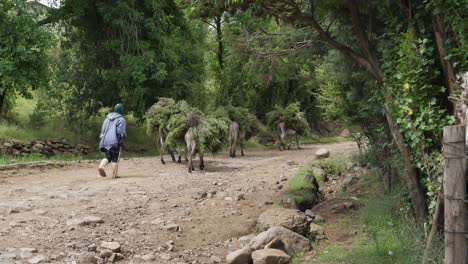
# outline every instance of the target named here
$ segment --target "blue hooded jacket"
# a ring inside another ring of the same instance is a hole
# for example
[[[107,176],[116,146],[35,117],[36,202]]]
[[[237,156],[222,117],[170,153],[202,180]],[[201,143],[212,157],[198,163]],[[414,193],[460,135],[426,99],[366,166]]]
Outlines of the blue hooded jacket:
[[[109,113],[103,123],[100,136],[101,140],[99,146],[100,150],[108,150],[112,148],[117,148],[123,144],[124,139],[126,136],[126,121],[122,115],[113,111],[112,113]]]

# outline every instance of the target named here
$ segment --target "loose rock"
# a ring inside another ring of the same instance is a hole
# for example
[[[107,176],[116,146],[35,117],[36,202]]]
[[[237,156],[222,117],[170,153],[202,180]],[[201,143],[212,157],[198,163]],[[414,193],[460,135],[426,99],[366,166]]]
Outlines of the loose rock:
[[[242,245],[243,246],[249,243],[255,236],[255,234],[248,234],[250,235],[243,236],[238,239],[239,241]]]
[[[117,242],[102,242],[100,246],[102,248],[110,250],[113,252],[120,252],[121,247],[119,243]]]
[[[28,263],[35,264],[42,263],[46,261],[46,257],[42,255],[38,255],[28,260]]]
[[[226,262],[229,264],[243,264],[250,263],[252,262],[252,258],[251,255],[253,251],[253,250],[247,247],[240,249],[232,252],[228,254],[226,258]]]
[[[112,251],[108,249],[105,249],[101,251],[98,256],[100,257],[98,258],[107,258],[111,257],[113,253]]]
[[[321,159],[326,158],[330,156],[330,153],[328,149],[322,148],[318,150],[317,150],[315,154],[315,155],[317,159]]]
[[[273,264],[271,263],[280,264],[285,264],[289,263],[290,257],[290,256],[285,253],[281,250],[268,248],[269,249],[265,249],[254,251],[252,254],[253,263],[256,264]]]
[[[257,228],[262,231],[268,230],[270,228],[274,226],[281,226],[295,232],[303,235],[307,235],[307,220],[305,214],[298,210],[283,208],[273,208],[266,211],[259,216],[257,223]]]
[[[281,240],[285,244],[286,253],[291,254],[297,251],[310,251],[310,241],[305,237],[290,230],[283,227],[276,227],[271,228],[268,230],[261,233],[254,238],[253,237],[252,241],[246,246],[254,250],[262,249],[270,242],[277,238]]]
[[[77,262],[79,264],[97,264],[98,262],[98,258],[95,257],[94,254],[93,254],[89,252],[85,252],[79,255]]]
[[[312,238],[316,238],[316,236],[324,234],[323,227],[315,223],[311,223],[310,226],[309,233],[310,231],[310,237]]]
[[[81,219],[75,219],[69,220],[66,222],[67,226],[78,226],[91,225],[99,223],[103,223],[103,221],[100,217],[92,216],[87,216]]]
[[[162,227],[162,228],[168,231],[176,232],[179,231],[180,227],[179,229],[179,225],[175,224],[169,224]]]

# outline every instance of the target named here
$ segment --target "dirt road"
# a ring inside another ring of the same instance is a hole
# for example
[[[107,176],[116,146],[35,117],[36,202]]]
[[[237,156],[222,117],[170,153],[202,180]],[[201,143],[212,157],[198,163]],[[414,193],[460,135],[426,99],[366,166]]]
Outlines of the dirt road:
[[[307,145],[301,150],[280,151],[272,150],[246,151],[246,156],[233,159],[224,153],[214,157],[207,155],[205,159],[205,171],[199,171],[195,161],[196,169],[192,174],[188,173],[185,165],[168,162],[163,166],[157,157],[123,160],[119,169],[120,179],[98,178],[96,169],[99,161],[42,171],[25,169],[18,170],[14,176],[0,173],[0,263],[26,263],[33,258],[40,259],[42,255],[45,259],[42,263],[74,263],[87,252],[92,252],[104,242],[114,241],[120,243],[123,263],[212,263],[224,258],[231,248],[236,246],[235,238],[255,231],[255,222],[259,214],[282,200],[289,179],[302,166],[313,162],[315,151],[322,146],[328,148],[334,157],[349,156],[357,151],[354,142],[335,143]],[[90,217],[87,224],[84,217]]]

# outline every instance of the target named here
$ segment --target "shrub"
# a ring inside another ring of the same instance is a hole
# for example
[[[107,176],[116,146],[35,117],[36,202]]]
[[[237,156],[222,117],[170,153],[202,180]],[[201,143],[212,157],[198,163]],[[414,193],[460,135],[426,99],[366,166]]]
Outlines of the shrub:
[[[320,160],[315,164],[324,170],[328,175],[341,175],[345,168],[342,161],[337,159],[331,158],[328,158]]]

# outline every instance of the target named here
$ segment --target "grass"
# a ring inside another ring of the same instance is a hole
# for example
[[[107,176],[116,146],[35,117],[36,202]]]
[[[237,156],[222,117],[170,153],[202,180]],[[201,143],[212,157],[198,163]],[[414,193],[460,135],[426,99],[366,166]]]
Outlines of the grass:
[[[273,209],[278,208],[284,208],[284,206],[280,204],[272,204],[272,208],[275,208]]]
[[[104,154],[100,152],[94,152],[87,155],[60,156],[51,156],[49,157],[38,154],[37,153],[24,156],[0,155],[0,165],[3,165],[15,163],[22,163],[40,161],[69,161],[90,160],[94,160],[103,158]],[[123,159],[129,158],[146,157],[155,156],[160,154],[155,150],[150,150],[142,152],[129,152],[124,149],[122,152],[121,157]]]
[[[3,165],[15,163],[33,162],[36,161],[69,161],[80,160],[91,159],[91,156],[56,156],[46,157],[39,154],[29,154],[31,155],[23,156],[19,156],[1,155],[0,158],[0,165]]]
[[[321,137],[301,138],[299,141],[300,144],[306,144],[325,143],[329,143],[345,141],[351,141],[354,139],[351,137],[347,137],[333,136],[331,137]]]
[[[324,170],[326,174],[333,175],[341,175],[344,170],[345,170],[345,166],[343,161],[335,158],[326,158],[320,160],[316,162],[316,165]]]
[[[363,188],[367,188],[369,192],[365,198],[366,206],[362,208],[358,211],[358,224],[360,228],[358,235],[351,245],[340,246],[331,244],[326,245],[326,247],[318,253],[318,259],[315,263],[344,263],[348,264],[361,263],[377,264],[416,263],[421,263],[422,252],[424,248],[425,242],[422,235],[422,231],[418,229],[411,216],[406,213],[402,213],[402,208],[406,207],[406,201],[403,201],[401,193],[396,192],[384,194],[381,191],[383,187],[380,178],[375,172],[366,176],[366,181]],[[443,244],[439,241],[431,254],[431,263],[442,263],[443,250],[440,248]]]

